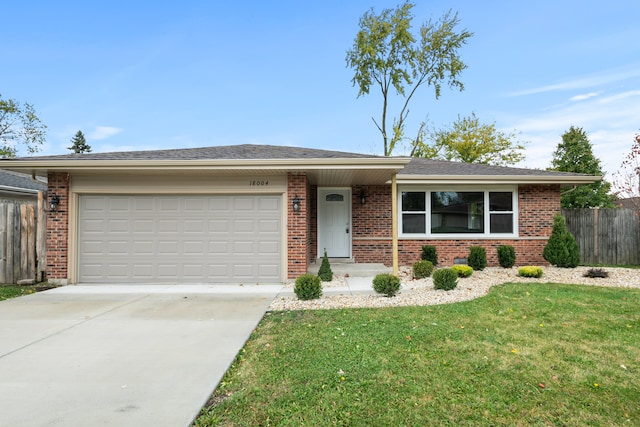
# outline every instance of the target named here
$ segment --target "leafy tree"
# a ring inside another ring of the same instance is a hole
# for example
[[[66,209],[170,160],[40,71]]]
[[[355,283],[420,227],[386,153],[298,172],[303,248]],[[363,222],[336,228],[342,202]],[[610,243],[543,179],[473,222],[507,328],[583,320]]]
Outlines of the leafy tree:
[[[507,133],[496,130],[495,123],[489,124],[481,123],[474,113],[469,117],[461,117],[448,128],[433,131],[430,137],[432,144],[426,144],[421,137],[413,149],[412,156],[447,160],[503,166],[512,165],[524,160],[524,143],[518,142],[515,132]]]
[[[614,185],[616,190],[615,195],[622,198],[627,198],[631,200],[634,205],[636,210],[640,212],[640,134],[636,134],[634,138],[634,142],[629,153],[625,157],[620,168],[615,175]]]
[[[79,130],[71,140],[72,146],[66,148],[77,154],[82,153],[90,153],[92,149],[90,145],[87,144],[84,134]]]
[[[402,139],[409,110],[409,103],[420,86],[434,86],[436,100],[440,97],[442,85],[446,83],[452,88],[464,89],[462,82],[458,79],[461,72],[467,67],[459,57],[458,51],[472,34],[465,30],[457,31],[456,27],[459,23],[458,15],[447,12],[437,22],[427,21],[420,27],[417,37],[411,32],[411,24],[414,16],[410,13],[415,4],[406,2],[395,9],[385,9],[377,16],[372,9],[362,16],[359,23],[360,28],[351,49],[347,51],[346,63],[348,67],[354,70],[353,85],[358,87],[358,97],[369,94],[372,86],[378,87],[382,95],[382,109],[380,121],[372,118],[383,139],[384,155],[390,156],[396,144]],[[402,99],[399,114],[394,119],[390,130],[388,126],[389,104],[392,89]]]
[[[21,144],[25,146],[28,153],[33,154],[39,151],[41,145],[44,143],[46,126],[38,118],[32,105],[26,103],[22,104],[12,99],[3,100],[0,94],[0,158],[8,158],[15,157],[18,152],[18,145]]]
[[[585,131],[581,128],[571,126],[569,130],[562,135],[562,142],[558,144],[557,149],[553,154],[552,165],[551,169],[564,172],[579,173],[597,176],[603,176],[600,160],[594,156],[591,144]],[[561,197],[561,207],[566,208],[587,208],[596,207],[609,208],[613,207],[614,196],[609,193],[611,184],[605,181],[600,181],[593,184],[583,185],[573,188],[565,188]]]
[[[580,249],[574,237],[568,229],[564,217],[560,215],[555,215],[552,233],[543,251],[543,258],[553,265],[564,268],[574,268],[580,263]]]

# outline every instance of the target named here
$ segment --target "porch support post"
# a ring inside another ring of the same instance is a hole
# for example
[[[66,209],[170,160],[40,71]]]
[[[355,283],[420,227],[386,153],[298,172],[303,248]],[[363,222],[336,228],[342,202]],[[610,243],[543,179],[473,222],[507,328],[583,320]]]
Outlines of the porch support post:
[[[392,179],[392,205],[391,209],[392,215],[391,214],[392,222],[392,247],[393,269],[393,275],[398,276],[399,267],[398,266],[398,232],[397,209],[398,204],[397,201],[397,193],[396,174],[393,174]]]

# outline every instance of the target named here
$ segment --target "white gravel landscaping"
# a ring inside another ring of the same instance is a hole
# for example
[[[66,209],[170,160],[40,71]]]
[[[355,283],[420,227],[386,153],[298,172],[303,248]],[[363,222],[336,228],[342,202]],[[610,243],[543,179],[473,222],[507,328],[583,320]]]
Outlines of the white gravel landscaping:
[[[402,282],[401,293],[391,298],[375,294],[350,295],[349,293],[324,295],[318,300],[302,301],[293,296],[281,296],[276,298],[270,306],[270,310],[292,310],[373,307],[412,306],[421,306],[451,303],[474,299],[487,294],[492,286],[508,282],[528,283],[537,282],[544,282],[615,287],[640,288],[640,269],[614,268],[604,268],[609,274],[609,278],[589,278],[583,277],[590,267],[579,267],[572,269],[566,269],[554,267],[543,267],[544,275],[539,279],[517,277],[518,268],[507,269],[494,267],[481,271],[475,271],[471,277],[459,279],[457,287],[452,291],[435,290],[431,278],[417,280],[413,279],[410,268],[402,268],[399,275]],[[347,287],[346,277],[336,276],[332,282],[323,282],[323,289]],[[288,283],[287,287],[293,287],[294,283]]]

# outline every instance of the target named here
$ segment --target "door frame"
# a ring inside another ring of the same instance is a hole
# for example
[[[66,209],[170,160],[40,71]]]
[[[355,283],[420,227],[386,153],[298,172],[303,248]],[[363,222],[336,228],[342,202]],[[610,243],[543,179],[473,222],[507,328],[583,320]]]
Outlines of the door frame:
[[[344,257],[337,257],[340,258],[352,259],[353,228],[352,207],[352,187],[317,187],[317,259],[323,258],[324,248],[324,242],[322,222],[324,213],[322,205],[325,203],[325,196],[330,193],[335,191],[346,192],[345,196],[347,204],[347,218],[349,230],[348,237],[348,255]]]

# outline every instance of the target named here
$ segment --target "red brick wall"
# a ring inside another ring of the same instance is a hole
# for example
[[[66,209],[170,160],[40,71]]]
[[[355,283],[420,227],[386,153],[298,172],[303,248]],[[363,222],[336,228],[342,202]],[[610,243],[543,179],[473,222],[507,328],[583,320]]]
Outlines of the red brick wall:
[[[287,236],[288,258],[288,267],[287,278],[294,279],[307,272],[310,249],[308,244],[310,235],[309,234],[310,201],[308,195],[308,185],[305,173],[288,173],[287,206]],[[297,196],[301,201],[300,210],[296,212],[293,209],[293,199]]]
[[[356,262],[367,263],[382,263],[386,265],[392,265],[392,213],[390,209],[392,202],[391,187],[383,184],[378,186],[353,186],[352,191],[352,256]],[[366,200],[364,206],[361,202],[360,194],[365,194]]]
[[[496,248],[500,245],[510,245],[515,248],[517,265],[533,264],[546,265],[542,252],[553,226],[553,216],[560,212],[560,185],[521,185],[519,189],[518,201],[519,215],[519,239],[435,240],[423,240],[403,239],[399,240],[399,265],[410,265],[420,259],[422,245],[434,245],[438,250],[439,262],[443,265],[452,265],[455,258],[467,258],[470,246],[482,246],[486,248],[488,265],[493,267],[498,265]],[[353,230],[353,255],[356,262],[376,262],[391,266],[392,260],[391,213],[389,209],[391,205],[391,186],[375,186],[373,187],[354,187]],[[366,205],[359,204],[359,195],[362,189],[368,195]]]
[[[51,172],[48,175],[48,196],[47,206],[49,206],[48,202],[54,194],[59,196],[60,202],[55,212],[48,212],[47,217],[46,248],[47,248],[47,276],[48,280],[68,280],[68,228],[69,230],[68,215],[69,185],[69,173]]]

